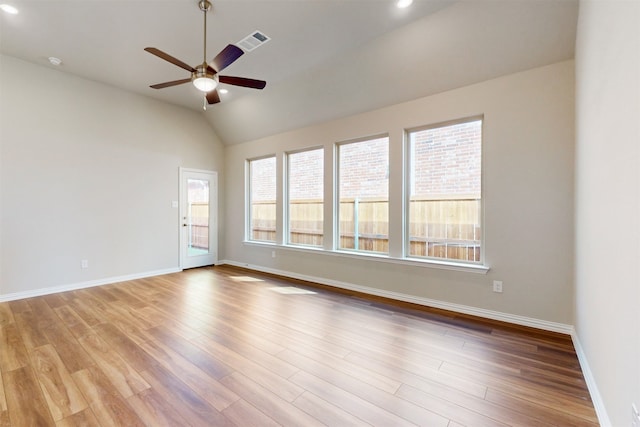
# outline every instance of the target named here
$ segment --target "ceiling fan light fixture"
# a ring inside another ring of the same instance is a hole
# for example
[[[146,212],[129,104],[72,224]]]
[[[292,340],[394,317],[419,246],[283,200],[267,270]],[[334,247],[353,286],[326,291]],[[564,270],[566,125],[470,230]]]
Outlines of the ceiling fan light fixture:
[[[212,78],[208,77],[196,77],[192,82],[195,87],[199,90],[203,92],[209,92],[217,87],[218,82]]]
[[[192,82],[195,87],[199,90],[203,92],[209,92],[213,90],[217,87],[219,82],[217,74],[213,74],[207,70],[207,63],[197,66],[195,71],[192,74]]]

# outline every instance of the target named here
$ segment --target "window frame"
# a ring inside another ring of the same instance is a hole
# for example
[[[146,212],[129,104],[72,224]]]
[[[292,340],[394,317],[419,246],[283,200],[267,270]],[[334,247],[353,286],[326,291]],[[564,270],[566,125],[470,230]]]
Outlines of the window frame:
[[[245,241],[254,243],[265,244],[277,244],[277,232],[278,228],[277,219],[277,205],[278,191],[277,180],[278,176],[277,165],[278,163],[276,154],[266,154],[268,155],[250,158],[245,161],[245,180],[246,184],[245,193]],[[275,163],[274,174],[275,172],[276,192],[274,201],[276,204],[276,236],[274,240],[270,240],[254,239],[252,226],[253,216],[252,179],[252,170],[251,163],[255,161],[265,160],[266,159],[273,159]]]
[[[333,153],[334,175],[333,179],[334,183],[333,190],[334,207],[333,214],[333,250],[335,251],[366,256],[385,257],[389,257],[389,249],[385,252],[370,251],[360,249],[340,248],[340,200],[341,196],[340,191],[340,178],[341,174],[340,153],[340,147],[353,144],[385,138],[387,141],[387,173],[390,174],[390,170],[391,148],[390,150],[391,139],[389,133],[381,133],[362,137],[340,141],[335,143]],[[389,204],[390,194],[390,181],[387,184],[387,217],[389,218],[391,208]],[[389,242],[390,237],[387,231],[387,242]]]
[[[324,249],[324,243],[325,239],[324,226],[326,219],[324,216],[325,194],[325,181],[326,177],[325,164],[326,151],[324,146],[314,146],[285,152],[285,165],[283,174],[284,190],[283,188],[284,201],[283,205],[284,209],[284,221],[283,240],[284,244],[288,246],[312,249]],[[291,215],[290,182],[290,156],[292,155],[319,150],[322,154],[322,194],[323,216],[322,220],[323,224],[322,231],[323,244],[317,245],[298,243],[291,242],[291,223],[290,225]]]
[[[404,171],[403,232],[403,259],[434,264],[447,264],[465,266],[485,266],[485,218],[484,175],[485,171],[484,162],[485,122],[484,113],[455,119],[404,129],[404,155],[403,165]],[[411,190],[413,183],[413,168],[415,159],[412,155],[410,134],[423,131],[467,123],[480,121],[480,203],[479,212],[480,216],[479,223],[481,231],[480,238],[480,255],[478,261],[428,256],[411,255],[410,251],[411,245],[411,237],[410,233],[411,221]]]

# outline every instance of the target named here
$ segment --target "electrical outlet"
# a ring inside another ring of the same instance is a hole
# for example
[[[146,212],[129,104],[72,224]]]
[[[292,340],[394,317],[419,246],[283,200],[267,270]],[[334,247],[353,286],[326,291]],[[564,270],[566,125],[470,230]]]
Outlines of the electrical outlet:
[[[640,427],[640,413],[639,413],[636,405],[634,404],[632,404],[632,422],[631,426],[634,427]]]
[[[276,258],[276,252],[274,249],[271,253],[272,258]]]
[[[503,291],[503,283],[502,281],[494,280],[493,283],[493,292],[500,293],[504,292]]]
[[[84,259],[82,260],[81,261],[81,268],[84,269],[88,269],[89,267],[88,260]]]

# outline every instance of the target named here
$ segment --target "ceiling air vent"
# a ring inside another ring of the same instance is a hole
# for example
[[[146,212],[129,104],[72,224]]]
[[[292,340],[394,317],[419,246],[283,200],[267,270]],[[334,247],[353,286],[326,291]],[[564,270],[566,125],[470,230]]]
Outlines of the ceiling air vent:
[[[241,48],[246,52],[250,52],[270,40],[270,37],[259,31],[255,31],[238,42],[237,45]]]

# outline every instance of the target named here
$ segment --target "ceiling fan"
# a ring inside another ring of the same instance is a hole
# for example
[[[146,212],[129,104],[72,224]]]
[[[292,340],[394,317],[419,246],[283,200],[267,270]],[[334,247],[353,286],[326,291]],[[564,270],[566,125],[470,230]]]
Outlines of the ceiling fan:
[[[220,102],[220,98],[217,89],[218,84],[221,83],[257,89],[263,89],[266,85],[265,81],[240,77],[218,75],[218,73],[230,65],[243,55],[244,51],[240,48],[232,44],[227,45],[210,63],[207,63],[206,50],[206,17],[207,13],[211,8],[211,4],[209,0],[200,0],[198,4],[204,15],[204,58],[202,64],[193,67],[178,59],[156,48],[150,47],[145,48],[144,50],[160,58],[191,72],[191,77],[179,80],[172,81],[151,85],[150,87],[154,89],[160,89],[190,82],[199,90],[205,93],[206,102],[203,107],[206,111],[206,103],[213,104]]]

